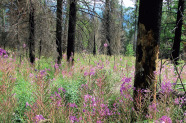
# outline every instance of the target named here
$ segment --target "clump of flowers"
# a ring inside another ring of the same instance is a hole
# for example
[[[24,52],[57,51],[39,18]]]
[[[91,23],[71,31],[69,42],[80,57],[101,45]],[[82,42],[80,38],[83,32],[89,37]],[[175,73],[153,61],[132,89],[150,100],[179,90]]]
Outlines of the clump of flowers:
[[[165,94],[168,94],[173,91],[171,82],[169,81],[164,80],[164,82],[162,82],[161,87],[161,92]]]
[[[41,115],[37,115],[33,118],[35,122],[35,123],[39,123],[39,121],[44,120],[46,119]]]
[[[7,58],[8,56],[7,52],[5,50],[0,48],[0,56],[4,56],[2,57]]]
[[[78,122],[79,122],[79,119],[76,118],[76,116],[69,116],[69,119],[71,123]]]
[[[160,123],[172,123],[172,121],[170,117],[166,116],[163,116],[159,119]]]
[[[131,97],[129,93],[129,91],[131,88],[132,87],[130,83],[131,82],[131,78],[129,78],[123,77],[121,81],[123,82],[120,88],[120,94],[126,98],[130,98]]]

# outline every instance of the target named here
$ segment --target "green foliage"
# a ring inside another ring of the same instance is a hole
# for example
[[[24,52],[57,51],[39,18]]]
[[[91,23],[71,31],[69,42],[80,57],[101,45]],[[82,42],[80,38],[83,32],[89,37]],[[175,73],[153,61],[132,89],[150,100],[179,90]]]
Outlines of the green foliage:
[[[34,102],[33,89],[31,85],[31,82],[29,81],[25,81],[25,80],[19,73],[17,76],[18,79],[16,81],[17,84],[15,86],[14,91],[16,94],[16,95],[18,106],[16,110],[18,115],[20,116],[24,116],[24,113],[26,109],[26,104],[27,102],[30,103]]]
[[[65,89],[66,90],[65,97],[65,98],[67,101],[68,102],[75,103],[73,102],[78,103],[79,101],[80,95],[79,91],[81,90],[79,90],[81,87],[81,85],[86,83],[86,80],[83,78],[79,78],[78,76],[74,76],[75,78],[77,77],[77,79],[73,80],[68,78],[64,78],[63,75],[61,75],[54,81],[53,86],[52,92],[57,92],[59,87],[60,89],[61,87]]]
[[[129,56],[133,56],[134,55],[133,46],[131,43],[129,43],[126,48],[126,55]]]

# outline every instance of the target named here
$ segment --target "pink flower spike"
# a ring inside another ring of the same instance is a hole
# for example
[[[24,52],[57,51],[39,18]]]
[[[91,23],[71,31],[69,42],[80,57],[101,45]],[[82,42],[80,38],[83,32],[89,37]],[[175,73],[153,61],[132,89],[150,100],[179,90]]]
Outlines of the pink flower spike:
[[[106,43],[105,42],[104,47],[108,47],[108,44]]]

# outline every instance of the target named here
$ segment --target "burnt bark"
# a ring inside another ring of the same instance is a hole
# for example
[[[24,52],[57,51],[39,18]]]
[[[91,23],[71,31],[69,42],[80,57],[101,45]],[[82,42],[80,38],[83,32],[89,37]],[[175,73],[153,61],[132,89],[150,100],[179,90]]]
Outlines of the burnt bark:
[[[137,41],[136,58],[136,62],[135,69],[136,67],[135,75],[134,86],[135,88],[133,96],[134,100],[134,106],[137,111],[142,111],[143,114],[144,112],[144,117],[147,112],[147,107],[148,106],[144,105],[137,106],[139,102],[136,101],[139,97],[139,91],[142,96],[141,99],[141,103],[142,105],[146,101],[144,96],[145,94],[146,93],[142,90],[150,89],[150,94],[153,95],[154,102],[156,98],[156,84],[157,82],[155,73],[158,61],[159,47],[160,30],[161,22],[162,8],[162,4],[163,0],[140,0],[139,10],[138,31]]]
[[[30,6],[29,21],[29,33],[30,31],[29,38],[29,54],[30,62],[33,64],[35,60],[35,38],[34,40],[35,36],[35,29],[34,14],[35,10],[33,5],[32,0],[30,0]]]
[[[180,46],[181,38],[182,30],[183,20],[184,4],[184,0],[179,0],[178,7],[177,16],[176,25],[175,34],[174,41],[172,49],[171,60],[172,60],[174,61],[177,66],[178,64],[179,57],[180,51]]]
[[[75,34],[76,24],[76,20],[77,4],[77,0],[70,0],[70,4],[69,17],[69,24],[68,33],[68,37],[67,52],[67,61],[71,62],[70,61],[70,57],[73,63],[74,60],[73,55],[74,57],[75,42]]]
[[[61,47],[62,41],[62,4],[63,0],[57,0],[57,12],[56,27],[56,42],[58,55],[57,59],[57,63],[60,64],[62,59],[62,45]]]

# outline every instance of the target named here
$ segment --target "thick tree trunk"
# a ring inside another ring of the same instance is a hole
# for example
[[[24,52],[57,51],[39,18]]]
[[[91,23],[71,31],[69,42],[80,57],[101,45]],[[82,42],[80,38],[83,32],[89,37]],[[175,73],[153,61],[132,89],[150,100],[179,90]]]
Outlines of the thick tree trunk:
[[[29,54],[30,62],[33,64],[35,60],[35,38],[34,40],[35,36],[35,27],[34,16],[34,12],[35,10],[33,5],[32,0],[30,0],[30,7],[29,22],[29,30],[30,34],[29,39]]]
[[[77,7],[76,3],[77,5],[77,0],[70,0],[70,5],[69,18],[69,22],[68,35],[68,39],[67,54],[67,59],[70,63],[70,59],[72,60],[72,64],[74,60],[73,55],[74,57],[75,42],[75,37],[76,21],[76,15]]]
[[[108,42],[107,51],[107,55],[111,55],[109,56],[113,55],[111,53],[111,45],[110,47],[111,41],[110,27],[110,0],[106,0],[106,4],[105,2],[106,6],[105,5],[106,13],[106,21],[105,19],[106,23],[105,25],[106,29],[106,39]]]
[[[57,0],[57,12],[56,27],[56,42],[58,55],[57,59],[57,63],[60,64],[61,63],[62,55],[62,45],[61,47],[62,41],[62,1],[64,0]]]
[[[177,17],[176,26],[174,41],[172,51],[171,58],[175,63],[177,66],[178,64],[180,49],[181,36],[182,32],[183,19],[184,5],[184,0],[179,0],[178,7]]]
[[[164,0],[140,0],[139,12],[138,29],[137,45],[136,54],[136,64],[135,69],[136,67],[135,75],[134,86],[135,88],[133,96],[134,100],[134,106],[137,111],[143,111],[144,114],[148,113],[147,112],[147,108],[146,104],[138,106],[140,102],[137,102],[137,99],[141,98],[142,100],[141,104],[145,103],[145,97],[144,97],[145,92],[144,92],[138,92],[143,90],[150,89],[150,94],[153,95],[154,102],[156,98],[156,82],[157,84],[155,72],[158,63],[159,45],[160,31],[162,7],[162,1]],[[144,96],[138,97],[140,93]]]

